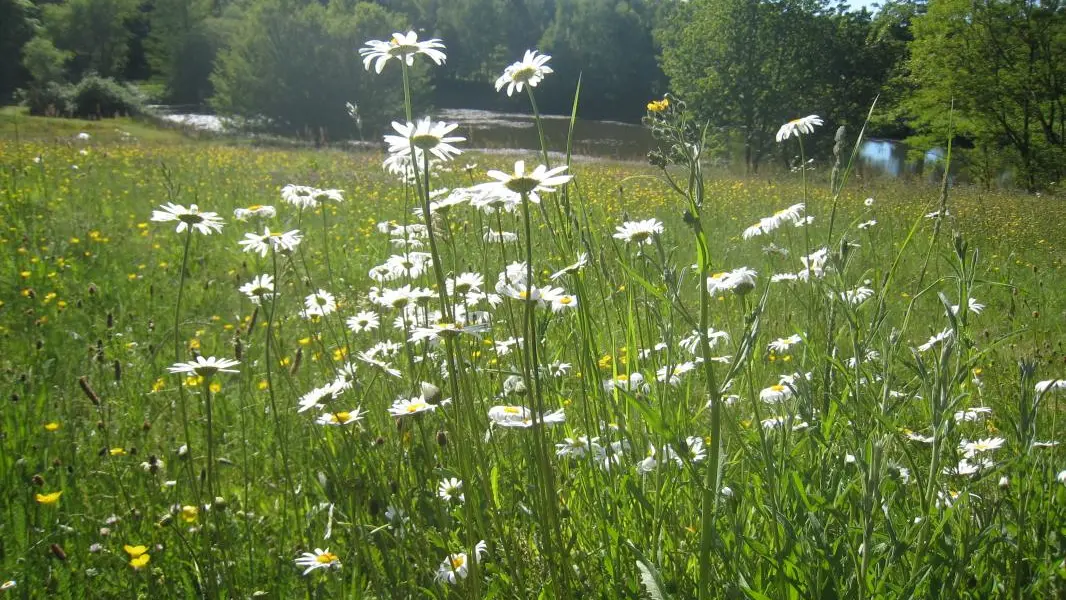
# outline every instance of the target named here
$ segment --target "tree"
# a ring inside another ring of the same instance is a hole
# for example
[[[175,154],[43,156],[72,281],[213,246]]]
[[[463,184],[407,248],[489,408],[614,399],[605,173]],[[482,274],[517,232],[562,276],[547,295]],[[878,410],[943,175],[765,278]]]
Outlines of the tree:
[[[43,22],[46,32],[56,47],[72,54],[68,66],[72,78],[76,79],[91,71],[105,77],[121,77],[128,58],[130,34],[128,22],[138,17],[139,0],[69,0],[63,3],[44,5],[43,10]]]
[[[305,5],[289,0],[264,0],[254,5],[244,17],[229,46],[220,53],[211,80],[216,91],[210,102],[221,113],[262,118],[262,124],[269,129],[312,136],[347,137],[359,133],[344,108],[347,102],[357,103],[365,130],[377,133],[390,120],[402,114],[401,72],[396,63],[379,75],[365,71],[357,49],[369,39],[382,39],[403,28],[403,19],[379,6],[363,2],[350,6],[335,0],[326,8],[315,2]],[[416,62],[411,87],[418,92],[426,89],[424,64]]]
[[[986,162],[1001,152],[1007,166],[1016,169],[1018,183],[1032,192],[1060,178],[1064,170],[1066,123],[1066,13],[1057,0],[935,0],[928,4],[928,12],[916,20],[909,69],[915,88],[906,105],[918,132],[915,141],[919,144],[940,143],[951,133]]]
[[[211,94],[210,76],[220,43],[210,15],[214,5],[213,0],[156,0],[150,19],[151,28],[148,43],[148,59],[154,73],[165,82],[168,101],[180,104],[203,104]]]
[[[650,15],[642,10],[643,4],[625,1],[607,2],[600,0],[560,0],[556,5],[555,18],[541,40],[542,49],[553,56],[554,82],[549,88],[555,93],[545,94],[543,101],[546,112],[569,113],[574,89],[580,74],[582,88],[579,108],[581,116],[634,120],[643,114],[646,102],[660,93],[664,77],[656,62],[656,49],[652,34]]]
[[[12,93],[28,81],[29,75],[23,67],[21,62],[12,58],[21,56],[24,45],[34,36],[37,27],[35,6],[28,0],[0,0],[0,56],[8,57],[0,62],[0,104],[10,98]]]
[[[663,47],[663,69],[670,78],[671,88],[714,125],[724,128],[741,141],[746,168],[754,172],[773,147],[773,132],[783,123],[797,116],[825,111],[825,101],[818,93],[820,85],[825,79],[825,66],[829,61],[828,48],[820,44],[825,24],[818,19],[824,12],[824,6],[814,0],[783,0],[779,3],[760,0],[697,0],[681,6],[659,32]]]

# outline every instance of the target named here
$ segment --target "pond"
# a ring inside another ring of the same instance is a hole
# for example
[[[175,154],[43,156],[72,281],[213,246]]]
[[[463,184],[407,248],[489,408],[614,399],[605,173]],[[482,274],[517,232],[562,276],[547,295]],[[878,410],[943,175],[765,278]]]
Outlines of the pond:
[[[438,114],[439,120],[460,124],[454,134],[466,137],[465,148],[494,151],[509,150],[538,150],[541,146],[533,115],[470,109],[442,109]],[[617,160],[644,161],[648,151],[655,146],[649,130],[643,126],[621,122],[577,119],[571,150],[574,155]],[[872,138],[865,140],[859,153],[857,169],[864,176],[876,175],[893,177],[938,179],[940,171],[933,167],[943,159],[939,148],[925,152],[923,163],[907,159],[907,148],[898,141]],[[227,121],[221,117],[192,110],[188,107],[155,107],[164,119],[200,130],[221,132],[227,128]],[[541,117],[548,150],[560,154],[565,152],[570,123],[569,116],[548,115]]]

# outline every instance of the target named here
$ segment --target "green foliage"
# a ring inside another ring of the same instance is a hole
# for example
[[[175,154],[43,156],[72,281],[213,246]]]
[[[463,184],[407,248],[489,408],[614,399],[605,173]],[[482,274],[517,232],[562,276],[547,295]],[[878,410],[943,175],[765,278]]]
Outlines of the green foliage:
[[[743,149],[744,161],[749,169],[757,170],[761,162],[775,150],[773,133],[786,121],[812,113],[825,117],[829,128],[844,124],[857,130],[900,54],[871,35],[871,19],[868,13],[835,13],[821,0],[788,0],[780,3],[761,0],[706,0],[687,3],[676,10],[658,32],[663,48],[662,68],[670,78],[672,88],[715,127],[725,128]]]
[[[30,81],[35,85],[42,85],[52,82],[63,82],[66,78],[66,63],[70,60],[72,53],[58,49],[49,38],[38,35],[31,39],[22,49],[22,63],[29,76]]]
[[[6,57],[0,63],[0,104],[4,103],[13,91],[24,84],[29,78],[21,62],[10,58],[20,56],[23,46],[33,37],[37,27],[35,16],[37,11],[31,0],[0,0],[0,57]]]
[[[977,3],[964,0],[936,0],[928,4],[927,12],[915,20],[909,69],[915,91],[904,104],[918,133],[912,141],[919,147],[941,142],[949,135],[956,135],[974,150],[969,155],[976,166],[974,170],[987,180],[1001,163],[1014,167],[1016,184],[1034,191],[1062,178],[1066,156],[1066,59],[1066,11],[1058,2],[1043,3],[1026,0],[985,0]]]
[[[220,112],[259,119],[262,127],[319,138],[325,136],[336,138],[354,136],[358,131],[344,108],[347,102],[357,103],[365,131],[377,132],[395,115],[389,108],[397,105],[401,90],[401,71],[394,63],[379,76],[366,73],[357,50],[369,39],[385,38],[403,27],[403,19],[373,4],[360,2],[349,10],[339,1],[324,7],[316,3],[302,5],[285,0],[268,0],[257,4],[246,13],[225,50],[220,53],[211,79],[215,90],[211,103]],[[421,82],[424,77],[422,67],[417,67],[411,71],[415,82]]]
[[[40,84],[34,84],[21,90],[18,96],[20,103],[29,109],[30,114],[40,116],[70,116],[74,111],[74,86],[69,84],[55,81],[48,81]]]
[[[72,96],[72,111],[75,116],[83,118],[106,118],[118,116],[130,116],[140,114],[144,110],[143,101],[135,88],[118,82],[111,78],[100,77],[94,74],[89,74],[78,83],[74,88]]]
[[[68,66],[70,70],[71,79],[77,79],[91,71],[105,77],[120,77],[127,63],[131,33],[127,26],[138,14],[139,0],[68,0],[61,3],[44,5],[42,18],[44,27],[56,47],[72,53]]]
[[[608,2],[597,0],[563,0],[556,3],[556,13],[540,44],[544,52],[552,55],[555,74],[546,84],[541,97],[546,111],[564,114],[568,112],[577,80],[581,75],[583,101],[578,108],[582,116],[636,120],[643,114],[646,102],[662,92],[663,76],[655,60],[656,48],[651,33],[651,15],[643,3],[626,1]]]
[[[211,18],[212,3],[208,0],[156,0],[150,19],[150,32],[148,42],[148,57],[153,73],[166,85],[166,101],[177,104],[203,104],[211,94],[210,78],[216,54],[223,41],[218,30],[218,21]]]

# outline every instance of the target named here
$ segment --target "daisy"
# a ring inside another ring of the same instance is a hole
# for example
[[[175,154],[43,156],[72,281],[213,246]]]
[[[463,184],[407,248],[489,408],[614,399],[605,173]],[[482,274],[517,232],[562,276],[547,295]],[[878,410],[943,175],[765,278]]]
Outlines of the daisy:
[[[293,250],[302,241],[302,236],[298,230],[292,230],[284,233],[272,232],[266,227],[263,234],[249,233],[245,234],[245,239],[238,242],[245,252],[256,252],[262,257],[266,256],[270,250],[286,252]]]
[[[1066,379],[1056,379],[1052,380],[1039,381],[1035,386],[1035,391],[1038,393],[1044,393],[1055,390],[1066,390]]]
[[[286,202],[298,208],[313,208],[318,205],[317,196],[317,190],[312,187],[292,184],[288,184],[282,188],[281,193],[282,199]]]
[[[716,273],[708,277],[707,282],[707,292],[713,296],[729,291],[739,295],[744,295],[755,287],[757,272],[750,268],[746,267],[742,267],[732,271]]]
[[[494,243],[512,243],[518,240],[517,234],[511,232],[501,231],[498,232],[488,228],[487,227],[483,237],[484,241]]]
[[[178,221],[176,232],[180,233],[192,228],[204,235],[208,235],[214,232],[221,232],[224,223],[215,212],[200,212],[196,203],[187,207],[169,202],[159,207],[163,210],[154,210],[150,219],[155,222],[167,222]]]
[[[958,411],[954,413],[954,420],[957,422],[977,422],[984,419],[987,415],[991,414],[992,409],[988,407],[978,407],[962,411]]]
[[[641,221],[634,221],[626,222],[622,225],[616,227],[616,232],[612,236],[627,243],[633,243],[639,246],[652,244],[655,236],[663,233],[664,229],[663,224],[656,219],[653,218]]]
[[[547,55],[540,54],[535,50],[526,50],[523,59],[508,66],[496,81],[495,86],[497,92],[501,91],[503,87],[507,86],[507,95],[511,96],[515,91],[521,93],[524,86],[535,87],[546,75],[554,72],[547,64],[551,57]]]
[[[578,300],[577,296],[562,293],[560,294],[553,294],[550,298],[550,304],[553,312],[561,312],[567,310],[571,310],[576,308],[578,304]]]
[[[252,281],[241,286],[238,290],[246,295],[253,304],[259,305],[264,298],[272,298],[274,293],[274,289],[273,276],[266,274],[255,276]]]
[[[361,311],[354,316],[347,319],[346,323],[349,329],[354,333],[358,333],[376,330],[380,324],[379,316],[375,312],[369,311]]]
[[[975,314],[979,314],[985,309],[985,305],[978,302],[972,298],[968,298],[967,304],[969,311]],[[957,315],[959,313],[960,305],[951,305],[951,311],[953,315]]]
[[[502,405],[491,407],[488,413],[489,419],[493,425],[511,428],[529,428],[535,424],[532,411],[523,406]],[[538,422],[548,425],[565,422],[564,410],[560,409],[542,416]]]
[[[315,547],[314,552],[305,552],[299,557],[295,559],[296,565],[300,567],[306,567],[302,574],[307,575],[317,569],[337,569],[341,568],[341,563],[338,556],[330,552],[328,549],[324,550]]]
[[[183,373],[193,375],[201,376],[206,378],[220,372],[225,373],[237,373],[240,371],[230,368],[239,364],[239,361],[222,358],[197,356],[194,361],[176,363],[168,368],[168,372],[178,374]]]
[[[969,441],[963,440],[960,444],[960,450],[963,450],[965,458],[971,458],[976,454],[982,452],[990,452],[1002,447],[1005,442],[1004,438],[997,437],[993,438],[986,438],[973,441]]]
[[[437,407],[437,405],[427,403],[424,399],[419,397],[408,399],[400,398],[395,401],[388,411],[393,417],[400,417],[418,414],[429,411],[434,411]]]
[[[857,228],[861,230],[865,230],[877,225],[877,221],[874,219],[869,220],[858,224]]]
[[[904,430],[904,435],[909,439],[921,443],[928,444],[932,444],[934,440],[934,436],[927,436],[908,430]]]
[[[380,74],[390,59],[402,60],[408,66],[412,66],[416,54],[424,54],[437,65],[442,65],[446,59],[446,54],[442,51],[445,47],[440,39],[430,39],[419,42],[415,31],[410,31],[406,34],[395,32],[389,41],[371,40],[365,43],[368,45],[358,50],[364,61],[364,68],[369,71],[373,62],[376,73]]]
[[[809,115],[809,116],[792,120],[781,126],[776,135],[776,142],[782,142],[794,136],[798,137],[801,134],[808,135],[813,133],[814,127],[823,125],[822,119],[816,115]]]
[[[761,390],[759,396],[762,401],[768,403],[778,403],[788,399],[793,395],[791,387],[781,384],[776,384]]]
[[[564,457],[568,456],[576,458],[581,458],[591,453],[598,458],[604,456],[604,449],[598,442],[600,438],[596,437],[591,439],[586,436],[581,436],[576,438],[565,438],[563,442],[556,444],[556,455],[560,457]]]
[[[450,502],[456,498],[460,503],[466,500],[462,490],[462,481],[455,478],[446,478],[441,481],[438,488],[438,496],[446,502]]]
[[[526,173],[524,161],[516,161],[513,174],[495,170],[488,171],[488,176],[496,181],[480,185],[479,189],[494,191],[504,190],[525,196],[532,202],[539,203],[538,192],[555,192],[557,186],[566,184],[572,179],[571,175],[563,173],[568,169],[566,165],[550,169],[543,165],[538,165],[532,172]]]
[[[668,384],[672,386],[676,386],[680,384],[683,376],[691,372],[695,369],[695,363],[691,361],[686,361],[672,367],[668,367],[664,366],[657,371],[657,381]]]
[[[457,584],[459,580],[467,578],[469,567],[468,557],[466,553],[459,553],[457,554],[451,554],[441,563],[435,576],[435,580],[441,583]],[[483,539],[475,545],[474,554],[475,554],[474,561],[480,563],[482,558],[487,551],[487,544]]]
[[[246,221],[252,217],[273,218],[276,214],[276,210],[273,206],[267,205],[252,205],[246,208],[239,208],[234,210],[234,218],[241,221]]]
[[[404,124],[392,121],[392,127],[399,135],[384,135],[384,141],[389,145],[388,153],[399,156],[408,155],[414,152],[416,163],[421,163],[423,158],[422,152],[428,152],[441,160],[446,161],[462,152],[450,144],[465,141],[465,137],[447,136],[459,126],[442,122],[434,123],[428,116],[414,124],[409,122]]]
[[[700,353],[700,336],[699,331],[693,330],[690,335],[680,340],[679,347],[694,355]],[[729,340],[729,333],[709,328],[706,333],[709,347],[713,349],[717,345],[720,340]]]
[[[812,275],[816,278],[823,278],[828,257],[828,249],[824,247],[807,256],[799,258],[804,267],[804,269],[798,273],[798,278],[807,281]]]
[[[610,393],[615,390],[626,392],[637,393],[647,392],[649,387],[645,383],[643,373],[635,372],[631,374],[620,373],[610,379],[605,380],[603,384],[605,392]]]
[[[329,426],[342,426],[357,422],[363,419],[365,412],[360,407],[350,411],[340,411],[324,413],[318,416],[316,423],[320,425]]]
[[[413,328],[409,341],[415,343],[425,340],[434,341],[441,339],[453,338],[467,330],[461,323],[441,321],[430,323],[428,327],[417,327]]]
[[[320,289],[305,298],[306,313],[322,316],[330,314],[336,310],[337,306],[336,301],[334,296],[325,290]]]
[[[323,408],[329,403],[338,398],[349,388],[344,380],[337,380],[323,386],[316,388],[305,394],[300,398],[299,403],[298,413],[301,413],[312,408]]]
[[[450,277],[446,280],[447,291],[449,295],[460,294],[465,295],[469,292],[479,292],[484,284],[484,277],[479,273],[475,273],[465,272],[454,278]]]
[[[565,275],[580,272],[587,266],[589,257],[588,253],[582,253],[578,257],[576,262],[561,269],[550,276],[550,280],[554,281]]]
[[[863,286],[861,286],[841,293],[839,297],[846,303],[855,306],[861,304],[871,297],[874,293],[873,289]]]
[[[922,352],[929,350],[941,343],[952,338],[954,334],[950,328],[947,328],[942,331],[930,337],[928,341],[918,347],[918,350]]]
[[[768,345],[768,350],[779,353],[783,353],[789,350],[793,346],[802,342],[802,338],[799,334],[795,334],[786,338],[780,338],[773,341]]]

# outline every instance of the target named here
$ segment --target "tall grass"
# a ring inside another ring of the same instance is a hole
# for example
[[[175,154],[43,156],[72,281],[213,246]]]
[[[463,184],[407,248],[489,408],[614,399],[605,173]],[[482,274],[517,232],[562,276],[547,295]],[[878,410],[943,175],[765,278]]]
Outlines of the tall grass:
[[[0,140],[5,293],[0,311],[5,399],[0,440],[0,579],[13,579],[18,596],[619,598],[1054,597],[1063,593],[1064,460],[1059,446],[1063,358],[1061,206],[1056,201],[955,190],[942,206],[937,189],[878,183],[864,189],[830,189],[818,171],[772,182],[718,177],[700,161],[702,128],[677,101],[648,115],[664,146],[652,166],[568,162],[574,180],[557,190],[473,206],[489,167],[514,172],[499,156],[413,162],[400,182],[381,171],[377,154],[268,150],[134,140]],[[148,217],[165,200],[219,212],[228,221],[219,235],[182,235]],[[235,375],[170,377],[166,367],[196,355],[239,359]],[[237,241],[264,228],[303,233],[297,246],[244,253]],[[300,207],[282,200],[281,188],[290,182],[343,190],[343,198],[310,190]],[[275,294],[253,301],[237,289],[262,273],[273,276]],[[616,226],[651,218],[663,225],[644,236],[619,235]],[[277,216],[236,221],[232,210],[273,203]],[[363,310],[381,321],[378,328],[349,327],[347,320]],[[777,222],[749,240],[741,234],[762,217]],[[308,299],[321,289],[336,297],[335,311]],[[422,290],[401,302],[403,284]],[[804,210],[771,217],[800,201]],[[515,234],[499,242],[485,230]]]

